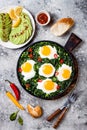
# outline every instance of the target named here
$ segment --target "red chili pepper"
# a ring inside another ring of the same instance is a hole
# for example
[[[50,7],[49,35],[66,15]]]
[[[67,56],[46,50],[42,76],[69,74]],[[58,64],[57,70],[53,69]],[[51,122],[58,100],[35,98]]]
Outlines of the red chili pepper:
[[[29,47],[28,52],[32,52],[32,48],[30,48]]]
[[[22,69],[20,68],[18,68],[18,72],[22,72]]]
[[[58,54],[54,54],[54,57],[55,59],[58,58]]]
[[[32,58],[33,58],[33,54],[29,54],[29,57]]]
[[[30,86],[30,84],[26,83],[28,84],[25,84],[26,89],[28,89]]]
[[[57,70],[55,73],[55,75],[56,77],[59,73]]]
[[[38,82],[42,82],[42,79],[38,79]]]
[[[63,59],[59,59],[61,60],[59,61],[61,64],[65,62],[64,61]]]
[[[60,88],[59,84],[58,86],[57,84],[57,90],[61,89]]]
[[[40,57],[38,57],[38,62],[42,62],[42,58]]]
[[[13,83],[8,80],[4,80],[10,83],[10,86],[14,92],[15,95],[17,100],[21,99],[20,98],[20,92],[17,86]]]

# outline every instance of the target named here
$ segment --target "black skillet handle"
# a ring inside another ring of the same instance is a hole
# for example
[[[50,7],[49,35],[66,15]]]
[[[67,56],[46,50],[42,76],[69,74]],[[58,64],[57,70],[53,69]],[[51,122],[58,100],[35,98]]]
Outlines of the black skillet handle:
[[[68,40],[65,45],[65,49],[69,51],[70,53],[82,40],[80,38],[73,33],[72,32]]]

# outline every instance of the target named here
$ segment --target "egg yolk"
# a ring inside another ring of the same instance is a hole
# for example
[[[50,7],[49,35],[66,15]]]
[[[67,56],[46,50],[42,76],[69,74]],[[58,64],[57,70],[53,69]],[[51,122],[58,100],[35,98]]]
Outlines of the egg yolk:
[[[45,56],[46,56],[50,55],[51,51],[49,47],[47,46],[43,46],[41,49],[41,53]]]
[[[43,73],[48,75],[52,73],[53,71],[53,67],[50,65],[44,65],[43,68]]]
[[[54,87],[54,82],[50,81],[52,80],[47,80],[49,81],[44,82],[44,88],[47,90],[52,90]]]
[[[23,64],[22,67],[21,67],[23,72],[30,72],[32,68],[32,65],[29,63],[27,62]]]
[[[69,79],[71,74],[70,71],[71,70],[65,69],[64,69],[62,74],[63,78],[68,79]]]

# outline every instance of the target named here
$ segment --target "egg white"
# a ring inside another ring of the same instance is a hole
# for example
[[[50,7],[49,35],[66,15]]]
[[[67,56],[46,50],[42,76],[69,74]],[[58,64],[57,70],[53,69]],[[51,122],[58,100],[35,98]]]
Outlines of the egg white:
[[[41,58],[43,58],[54,59],[54,55],[58,53],[57,52],[56,48],[49,45],[45,45],[48,46],[50,48],[51,52],[48,56],[43,55],[41,51],[41,50],[43,46],[39,48],[39,54]]]
[[[41,81],[43,82],[38,82],[37,89],[39,89],[43,91],[45,93],[49,94],[53,92],[57,91],[57,85],[58,84],[54,83],[54,88],[51,90],[46,90],[44,87],[44,83],[49,80],[52,80],[48,78],[48,79]]]
[[[54,75],[55,71],[55,69],[53,65],[49,63],[45,63],[42,65],[41,66],[39,69],[39,75],[43,76],[49,78],[47,77],[52,77]],[[46,65],[50,65],[51,66],[53,70],[52,73],[48,74],[43,73],[43,67]]]
[[[32,66],[32,68],[30,72],[26,72],[22,71],[21,73],[24,77],[24,79],[25,81],[32,78],[33,77],[34,77],[36,72],[34,71],[34,67],[35,61],[33,60],[27,60],[25,63],[27,62],[31,64]],[[24,63],[23,62],[23,64],[24,64]]]
[[[57,79],[60,81],[64,81],[70,79],[68,78],[64,78],[62,75],[64,69],[66,69],[70,71],[70,75],[72,72],[72,67],[65,64],[64,64],[60,67],[59,67],[58,71],[57,69],[58,75],[56,75]]]

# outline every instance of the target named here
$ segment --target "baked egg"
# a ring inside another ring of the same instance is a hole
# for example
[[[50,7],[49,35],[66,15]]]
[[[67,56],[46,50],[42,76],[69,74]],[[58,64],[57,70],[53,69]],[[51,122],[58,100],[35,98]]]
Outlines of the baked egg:
[[[22,72],[21,73],[24,77],[24,79],[25,81],[29,79],[30,79],[35,76],[34,66],[35,62],[34,60],[28,60],[21,65]]]
[[[39,50],[40,57],[43,58],[54,59],[55,57],[55,53],[57,56],[57,52],[56,48],[49,45],[47,45],[40,47]]]
[[[38,82],[37,89],[39,89],[43,91],[45,93],[49,94],[53,92],[57,91],[57,84],[50,79],[48,77],[48,79],[41,81],[43,82]]]
[[[65,64],[62,64],[62,66],[58,68],[60,69],[57,70],[58,75],[56,75],[56,76],[59,81],[64,81],[70,79],[72,71],[72,67]]]
[[[53,65],[49,63],[45,63],[42,65],[41,66],[39,69],[39,75],[46,77],[52,77],[54,75],[55,71],[55,69]]]

